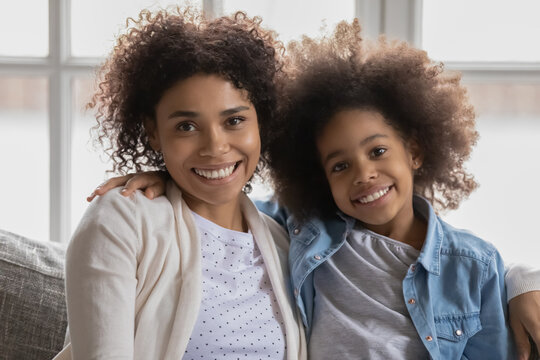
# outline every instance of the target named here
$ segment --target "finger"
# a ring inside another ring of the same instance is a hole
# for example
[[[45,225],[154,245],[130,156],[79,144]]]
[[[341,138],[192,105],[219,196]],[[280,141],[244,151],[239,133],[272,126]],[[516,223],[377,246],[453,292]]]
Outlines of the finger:
[[[96,196],[95,192],[93,192],[86,198],[87,202],[91,202]]]
[[[148,187],[144,192],[144,194],[147,198],[151,200],[154,199],[155,195],[155,194],[151,187]]]
[[[165,194],[166,188],[166,183],[163,181],[158,181],[154,183],[149,187],[153,192],[155,197],[160,196]]]
[[[534,331],[530,331],[529,333],[532,339],[535,344],[538,353],[539,351],[540,353],[540,331],[538,330]]]
[[[531,348],[527,332],[521,323],[517,320],[510,319],[510,322],[514,337],[516,345],[517,355],[517,359],[522,360],[528,360],[531,352]]]
[[[134,175],[135,174],[128,174],[128,175],[116,177],[109,179],[97,187],[94,192],[97,195],[103,195],[113,188],[121,186],[127,183]]]
[[[154,175],[148,174],[142,173],[144,174],[138,174],[130,179],[125,183],[124,187],[121,191],[123,195],[128,196],[134,192],[139,189],[147,189],[155,180]]]

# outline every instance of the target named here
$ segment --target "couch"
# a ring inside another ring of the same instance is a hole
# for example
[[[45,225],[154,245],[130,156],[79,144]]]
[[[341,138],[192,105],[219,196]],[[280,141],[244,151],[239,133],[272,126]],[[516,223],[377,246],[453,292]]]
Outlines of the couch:
[[[65,248],[57,243],[35,241],[0,229],[0,360],[48,360],[53,358],[63,347],[67,324],[67,318],[64,291],[64,266]]]

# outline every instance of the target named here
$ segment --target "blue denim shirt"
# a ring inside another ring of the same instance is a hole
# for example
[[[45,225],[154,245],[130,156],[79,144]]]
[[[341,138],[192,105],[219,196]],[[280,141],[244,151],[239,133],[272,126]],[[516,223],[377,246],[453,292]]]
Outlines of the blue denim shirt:
[[[424,198],[414,197],[414,210],[426,219],[428,225],[426,239],[416,263],[412,264],[403,281],[403,299],[420,338],[433,359],[512,359],[515,353],[513,341],[507,322],[506,291],[504,281],[504,264],[497,250],[490,244],[466,231],[453,228],[438,217],[429,203]],[[259,208],[287,228],[291,238],[289,262],[294,297],[309,337],[314,311],[314,294],[313,271],[341,247],[355,224],[355,220],[341,213],[333,219],[324,221],[315,217],[301,224],[276,203],[258,203]]]

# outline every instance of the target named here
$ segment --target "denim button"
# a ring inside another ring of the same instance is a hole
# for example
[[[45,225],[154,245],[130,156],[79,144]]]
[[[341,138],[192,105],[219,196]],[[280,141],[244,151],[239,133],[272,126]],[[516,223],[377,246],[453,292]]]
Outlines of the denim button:
[[[317,260],[320,260],[321,258],[321,256],[320,255],[316,255],[313,257]]]
[[[462,330],[459,329],[455,331],[455,333],[457,336],[461,336],[463,334]]]
[[[299,228],[295,228],[293,231],[294,236],[295,235],[298,235],[300,233],[300,229]]]
[[[416,300],[414,298],[410,298],[408,301],[409,304],[415,304]]]
[[[429,342],[433,340],[432,336],[428,336],[430,335],[426,336],[426,338],[425,339]]]

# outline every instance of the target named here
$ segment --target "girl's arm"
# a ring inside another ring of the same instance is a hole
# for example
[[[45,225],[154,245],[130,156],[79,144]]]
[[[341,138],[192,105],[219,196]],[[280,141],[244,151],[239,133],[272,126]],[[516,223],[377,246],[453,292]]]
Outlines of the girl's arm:
[[[138,242],[140,237],[137,230],[133,201],[124,198],[114,191],[90,205],[72,239],[67,251],[66,260],[66,292],[69,326],[73,359],[133,359],[135,306],[137,257]]]
[[[527,269],[516,265],[509,268],[506,283],[509,290],[510,323],[514,333],[514,337],[518,348],[519,358],[527,359],[530,352],[529,335],[540,349],[540,269]],[[87,200],[91,201],[96,196],[103,195],[114,187],[124,186],[120,194],[128,196],[138,189],[145,189],[145,196],[151,199],[164,194],[166,181],[168,176],[166,172],[146,172],[109,179],[94,190]],[[283,225],[286,219],[282,218],[283,212],[275,206],[271,212],[264,211]]]

